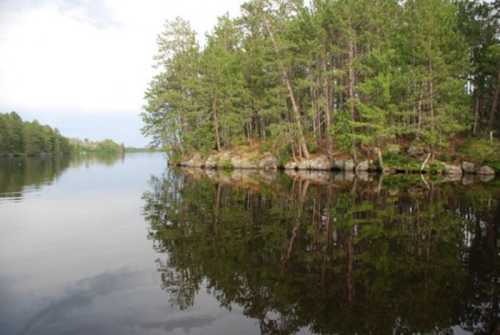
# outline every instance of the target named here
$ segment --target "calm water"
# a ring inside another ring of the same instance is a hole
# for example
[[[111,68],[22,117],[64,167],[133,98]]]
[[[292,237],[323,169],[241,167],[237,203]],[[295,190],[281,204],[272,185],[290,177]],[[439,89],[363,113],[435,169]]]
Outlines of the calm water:
[[[367,334],[491,334],[499,330],[500,181],[465,180],[450,182],[420,178],[353,176],[322,174],[279,174],[236,171],[232,173],[169,170],[162,154],[134,154],[121,157],[102,159],[61,160],[41,159],[0,161],[0,334]]]

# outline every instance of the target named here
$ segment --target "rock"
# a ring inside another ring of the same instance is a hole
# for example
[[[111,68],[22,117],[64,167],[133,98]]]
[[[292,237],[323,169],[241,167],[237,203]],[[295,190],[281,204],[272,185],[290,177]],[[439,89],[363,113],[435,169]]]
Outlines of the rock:
[[[256,163],[251,161],[246,158],[238,156],[234,157],[232,157],[230,162],[231,162],[232,167],[236,169],[254,169],[258,167]]]
[[[408,149],[407,151],[408,155],[412,156],[413,157],[420,157],[425,154],[425,152],[424,148],[416,145],[411,145]]]
[[[457,165],[446,164],[442,164],[444,165],[444,173],[449,176],[462,176],[463,172],[461,167]]]
[[[495,175],[495,170],[488,166],[483,166],[478,170],[478,174],[484,176],[491,176]]]
[[[462,169],[464,173],[469,174],[474,174],[476,171],[475,164],[470,162],[464,161],[462,164]]]
[[[305,160],[304,160],[297,162],[296,166],[297,170],[309,170],[310,168],[309,161]]]
[[[349,172],[353,172],[355,168],[355,164],[353,160],[346,160],[344,163],[344,171]]]
[[[365,172],[369,171],[370,167],[370,162],[368,161],[363,161],[357,165],[356,169],[356,173]]]
[[[276,157],[269,153],[266,153],[262,158],[258,164],[258,166],[260,169],[267,170],[276,170],[278,167],[279,162],[278,161]]]
[[[312,170],[321,171],[328,171],[332,169],[332,162],[326,156],[322,155],[321,156],[317,156],[309,160],[307,166],[308,164],[308,169]]]
[[[215,155],[210,155],[205,162],[205,167],[211,169],[216,169],[218,166],[218,161],[219,161],[217,156]]]
[[[196,153],[188,160],[180,163],[179,165],[185,167],[191,167],[200,168],[204,166],[204,162],[200,154]]]
[[[290,162],[285,165],[285,169],[290,170],[296,169],[299,170],[327,171],[332,170],[332,163],[327,156],[321,155],[312,158],[308,160],[303,160],[296,162]]]

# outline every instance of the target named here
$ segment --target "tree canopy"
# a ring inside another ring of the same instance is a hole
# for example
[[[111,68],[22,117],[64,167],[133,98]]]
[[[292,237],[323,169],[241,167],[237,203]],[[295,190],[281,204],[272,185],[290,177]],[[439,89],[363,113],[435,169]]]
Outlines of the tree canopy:
[[[402,2],[395,0],[314,0],[307,4],[300,0],[251,0],[242,5],[240,17],[222,16],[202,44],[197,40],[195,32],[187,21],[180,18],[167,22],[158,39],[159,51],[156,58],[158,70],[146,93],[146,103],[143,115],[145,134],[171,151],[183,154],[195,151],[221,150],[238,144],[266,143],[272,150],[305,159],[313,152],[343,152],[355,155],[368,147],[383,147],[390,143],[400,141],[420,143],[432,152],[445,148],[457,136],[486,134],[499,128],[500,119],[498,98],[500,87],[499,4],[490,2],[463,0],[411,0]]]
[[[14,155],[25,154],[30,156],[41,154],[69,154],[71,151],[71,145],[68,139],[60,134],[58,130],[45,125],[41,125],[37,120],[31,122],[23,121],[19,115],[15,112],[4,114],[0,114],[0,155]]]

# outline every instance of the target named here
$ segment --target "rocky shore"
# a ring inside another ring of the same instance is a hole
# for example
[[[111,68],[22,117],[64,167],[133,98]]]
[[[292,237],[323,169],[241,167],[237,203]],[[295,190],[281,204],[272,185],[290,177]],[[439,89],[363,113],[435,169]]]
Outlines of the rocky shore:
[[[280,162],[274,155],[269,152],[259,153],[255,152],[227,151],[211,153],[205,157],[198,153],[191,155],[190,158],[180,161],[176,165],[183,167],[210,169],[241,169],[264,170],[315,171],[340,171],[357,174],[368,173],[401,174],[419,174],[423,173],[440,174],[456,178],[468,175],[495,176],[496,171],[489,166],[476,164],[468,161],[456,162],[452,163],[436,161],[428,164],[428,159],[415,160],[416,163],[409,165],[386,162],[384,163],[381,155],[376,159],[367,159],[356,161],[351,158],[328,157],[327,155],[315,155],[307,159],[284,162]]]

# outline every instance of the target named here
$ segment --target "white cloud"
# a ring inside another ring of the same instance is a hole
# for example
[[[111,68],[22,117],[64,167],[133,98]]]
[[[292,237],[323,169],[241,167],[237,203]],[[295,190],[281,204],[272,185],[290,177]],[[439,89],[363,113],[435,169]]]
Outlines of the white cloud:
[[[216,23],[216,17],[228,11],[235,15],[243,0],[224,0],[220,1],[184,0],[180,1],[166,0],[135,1],[113,0],[104,1],[80,0],[38,1],[3,1],[0,8],[0,105],[21,111],[25,109],[36,110],[41,114],[56,110],[68,113],[139,113],[143,104],[143,93],[152,74],[152,58],[156,48],[155,42],[165,20],[180,16],[190,20],[201,37]]]

